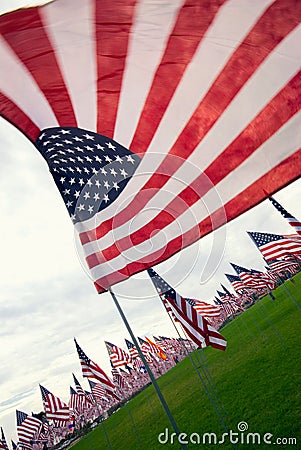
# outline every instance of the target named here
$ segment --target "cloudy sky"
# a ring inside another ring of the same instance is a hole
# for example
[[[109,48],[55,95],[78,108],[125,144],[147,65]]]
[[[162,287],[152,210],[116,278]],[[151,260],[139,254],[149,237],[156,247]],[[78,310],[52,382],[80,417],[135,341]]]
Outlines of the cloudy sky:
[[[87,389],[88,383],[81,378],[79,363],[73,341],[75,336],[86,353],[108,371],[109,363],[103,340],[108,340],[124,347],[124,339],[129,337],[108,293],[97,296],[92,282],[83,269],[75,248],[73,228],[65,207],[48,171],[47,165],[32,144],[8,123],[0,119],[1,178],[1,241],[0,338],[0,425],[4,428],[7,438],[16,439],[15,409],[29,413],[43,409],[38,384],[40,383],[67,402],[73,372]],[[259,253],[246,234],[246,230],[288,234],[292,229],[269,202],[265,201],[226,226],[157,267],[157,271],[184,295],[211,301],[221,282],[230,288],[224,276],[224,272],[233,273],[228,261],[262,270],[264,263]],[[136,335],[176,335],[146,275],[142,273],[119,285],[114,288]],[[300,180],[275,194],[275,198],[288,210],[297,217],[301,218],[301,184]],[[23,1],[1,0],[0,13],[27,3]]]

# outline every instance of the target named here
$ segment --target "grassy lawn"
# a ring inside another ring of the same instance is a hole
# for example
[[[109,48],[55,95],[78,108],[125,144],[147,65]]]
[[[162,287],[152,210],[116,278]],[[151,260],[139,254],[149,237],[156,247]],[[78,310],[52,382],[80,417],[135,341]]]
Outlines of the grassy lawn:
[[[265,432],[274,435],[267,437],[273,445],[277,438],[297,438],[297,445],[279,444],[276,448],[301,448],[300,411],[300,390],[301,356],[300,348],[301,312],[295,302],[301,303],[301,273],[294,278],[294,285],[290,280],[273,292],[277,300],[272,301],[270,297],[265,297],[226,326],[221,331],[228,341],[228,349],[224,352],[209,348],[193,352],[193,363],[189,356],[157,381],[180,430],[188,435],[198,433],[201,438],[201,445],[189,443],[186,448],[260,449],[271,448],[270,444],[260,443],[241,444],[241,433],[239,433],[239,443],[233,446],[226,437],[224,444],[210,445],[207,437],[206,444],[202,445],[203,433],[216,433],[219,440],[226,429],[238,432],[237,424],[243,421],[248,423],[248,430],[243,433],[246,440],[247,433],[260,433],[261,443]],[[158,434],[169,428],[169,436],[173,431],[152,386],[148,388],[132,400],[74,446],[72,450],[101,450],[109,448],[114,450],[151,449],[181,449],[179,442],[162,444],[158,443]],[[110,443],[105,437],[106,430]]]

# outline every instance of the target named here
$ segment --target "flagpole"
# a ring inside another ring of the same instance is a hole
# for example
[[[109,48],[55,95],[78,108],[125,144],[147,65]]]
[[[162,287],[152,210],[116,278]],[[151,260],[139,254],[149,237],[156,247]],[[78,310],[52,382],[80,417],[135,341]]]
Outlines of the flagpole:
[[[197,374],[206,393],[219,420],[221,424],[227,433],[229,431],[219,410],[214,400],[210,394],[210,392],[195,363],[191,355],[183,342],[182,341],[182,345],[186,354],[189,358],[193,367]],[[168,311],[166,306],[163,301],[160,295],[158,295],[165,309],[178,336],[182,339],[179,331],[176,325]],[[202,369],[205,377],[207,378],[207,381],[212,391],[214,396],[222,408],[225,415],[227,415],[224,410],[224,409],[215,392],[213,387],[210,382],[204,370]],[[185,337],[188,338],[184,330],[182,325],[180,324]],[[234,445],[233,448],[237,448]]]
[[[144,356],[136,338],[124,313],[114,293],[110,287],[109,291],[111,295],[117,309],[130,335],[132,340],[136,347],[140,357],[142,360],[158,396],[164,410],[168,418],[171,425],[177,436],[179,436],[180,432],[163,395],[151,370]],[[181,443],[180,445],[182,449],[187,450],[187,446]]]

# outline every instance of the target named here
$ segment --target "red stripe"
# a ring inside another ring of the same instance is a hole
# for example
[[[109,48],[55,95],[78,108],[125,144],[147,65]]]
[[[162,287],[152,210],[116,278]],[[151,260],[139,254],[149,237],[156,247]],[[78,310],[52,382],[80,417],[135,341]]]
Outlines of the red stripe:
[[[23,134],[34,142],[37,138],[40,132],[40,130],[28,116],[7,97],[0,92],[0,97],[1,113],[3,117],[13,125],[19,129]]]
[[[153,137],[169,103],[178,85],[200,42],[203,38],[219,9],[226,0],[218,0],[207,2],[196,2],[193,0],[187,0],[179,12],[177,20],[166,46],[165,52],[156,73],[134,136],[130,146],[131,150],[139,153],[144,153],[147,149]],[[183,38],[188,35],[190,38]],[[172,66],[172,77],[171,74],[171,64]]]
[[[143,228],[143,233],[139,230],[131,235],[124,238],[107,249],[102,251],[104,258],[110,259],[118,254],[121,249],[125,250],[133,245],[137,245],[145,240],[147,236],[157,232],[162,228],[162,224],[166,226],[193,204],[206,194],[210,188],[218,183],[252,154],[301,108],[301,103],[296,100],[296,93],[300,85],[301,73],[300,71],[287,84],[254,119],[205,171],[185,189],[149,224]],[[94,230],[80,235],[82,244],[106,234],[113,226],[117,227],[125,222],[138,213],[155,194],[162,184],[169,180],[169,176],[155,175],[150,180],[158,180],[159,185],[146,192],[142,191],[137,197],[140,201],[134,201],[123,211],[112,219],[107,220]],[[92,264],[97,264],[96,258],[91,257]]]
[[[296,9],[287,7],[291,0],[279,1],[272,5],[259,20],[247,37],[236,50],[223,71],[218,77],[169,153],[171,155],[180,156],[178,160],[166,157],[155,173],[142,189],[144,189],[143,198],[139,192],[138,201],[133,200],[129,206],[118,215],[114,217],[114,224],[118,226],[126,222],[130,211],[132,212],[132,217],[141,210],[153,195],[152,189],[158,189],[164,186],[168,179],[180,166],[204,137],[247,80],[257,69],[262,62],[287,34],[299,23],[301,4]],[[113,218],[102,224],[96,231],[96,238],[105,235],[112,227]],[[282,24],[275,31],[273,23]],[[271,28],[272,31],[269,36],[266,30]],[[93,241],[95,236],[91,233],[90,237]],[[282,20],[285,15],[288,21]],[[137,151],[141,152],[141,145]],[[257,51],[253,52],[255,46]],[[131,144],[131,149],[135,149]]]
[[[103,0],[96,2],[96,33],[98,78],[97,86],[98,108],[97,129],[100,134],[113,138],[117,111],[123,74],[126,60],[128,43],[132,24],[136,0],[124,0],[116,5],[112,0]]]
[[[26,67],[47,99],[58,121],[61,126],[77,126],[76,120],[70,98],[53,49],[45,30],[40,14],[41,6],[36,8],[22,9],[11,13],[6,16],[6,20],[1,20],[1,32],[5,39],[17,56]]]
[[[264,189],[268,189],[273,193],[277,190],[283,187],[300,177],[300,166],[301,150],[298,150],[292,155],[280,163],[271,171],[260,178],[245,190],[218,210],[195,227],[188,232],[174,239],[167,244],[164,250],[160,250],[137,261],[129,263],[126,267],[95,281],[95,287],[99,293],[104,292],[108,287],[125,279],[132,274],[137,273],[146,269],[151,265],[155,265],[171,256],[194,242],[199,238],[200,234],[205,235],[225,224],[225,212],[228,221],[232,220],[247,210],[261,202],[265,197]],[[246,199],[250,200],[246,205]]]

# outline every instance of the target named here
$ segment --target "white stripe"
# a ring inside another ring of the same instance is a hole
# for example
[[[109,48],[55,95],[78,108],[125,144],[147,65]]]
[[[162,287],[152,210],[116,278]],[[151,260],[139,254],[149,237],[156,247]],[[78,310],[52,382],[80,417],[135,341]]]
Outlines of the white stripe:
[[[39,129],[56,126],[58,126],[57,120],[47,100],[28,70],[18,58],[11,48],[0,35],[0,59],[1,63],[0,70],[2,74],[1,83],[1,91],[14,103],[36,124]]]
[[[132,29],[130,34],[129,45],[117,116],[114,135],[114,139],[123,145],[128,148],[131,142],[133,136],[148,93],[150,88],[157,68],[164,53],[166,44],[175,22],[179,9],[185,0],[170,0],[163,2],[160,0],[141,0],[137,6]]]
[[[217,196],[217,192],[222,199],[222,203],[225,204],[249,186],[263,175],[271,170],[283,160],[295,152],[299,147],[298,137],[296,133],[300,122],[301,113],[298,113],[279,130],[242,164],[221,181],[215,188],[211,190],[201,199],[179,217],[176,223],[174,222],[167,226],[150,239],[136,246],[124,251],[121,255],[100,266],[96,267],[90,271],[94,280],[122,268],[131,261],[139,260],[143,256],[150,254],[162,248],[162,242],[169,241],[187,231],[196,224],[220,207],[220,201],[216,202]],[[87,244],[83,247],[86,256],[92,253],[97,252],[101,249],[97,241]],[[208,205],[208,211],[204,209],[203,204]],[[288,149],[286,143],[290,143]]]
[[[219,12],[206,34],[206,39],[201,43],[176,92],[155,135],[134,176],[122,193],[110,206],[103,211],[102,215],[85,222],[85,229],[93,228],[109,218],[116,216],[116,212],[128,205],[133,195],[138,192],[157,169],[179,134],[210,87],[215,78],[225,65],[233,52],[267,7],[271,4],[273,0],[257,0],[251,3],[247,0],[243,0],[243,7],[239,7],[242,16],[238,22],[237,17],[237,0],[232,0],[221,7]],[[125,145],[126,139],[116,131],[115,138]],[[228,46],[224,46],[225,26],[227,30],[227,41],[232,43]],[[133,96],[137,86],[132,89],[128,92]],[[75,226],[78,231],[83,227],[80,223]],[[124,119],[128,125],[129,117],[128,112]],[[129,104],[134,103],[133,100],[129,100]]]
[[[265,10],[275,0],[258,0],[250,2],[249,0],[232,0],[227,2],[220,8],[218,13],[200,45],[193,59],[185,73],[171,101],[151,143],[149,149],[151,151],[158,151],[158,149],[171,148],[177,137],[184,128],[187,122],[193,114],[196,108],[207,92],[218,75],[223,69],[234,52]]]
[[[202,342],[205,342],[205,340],[203,336],[199,333],[198,334],[197,330],[188,323],[183,316],[180,315],[177,310],[173,307],[171,303],[170,303],[173,313],[178,320],[190,331],[192,335],[196,337],[196,339]]]
[[[77,121],[77,126],[83,128],[96,132],[97,114],[97,101],[96,94],[97,90],[96,85],[97,79],[96,56],[95,22],[94,13],[95,5],[93,0],[62,0],[60,1],[51,3],[40,9],[46,32],[55,51],[56,57],[69,93]]]
[[[299,47],[301,26],[288,36],[265,61],[246,84],[220,118],[188,159],[191,164],[187,169],[187,162],[175,173],[160,191],[156,193],[144,209],[143,215],[131,222],[131,233],[146,225],[175,197],[196,178],[204,171],[241,132],[288,81],[293,77],[300,67],[299,59],[300,53]],[[130,224],[126,223],[120,227],[110,232],[97,242],[101,248],[110,247],[116,240],[118,234],[118,240],[128,235]],[[129,189],[134,193],[137,188],[136,183],[132,184],[136,177],[145,180],[140,174],[146,165],[142,164],[138,169],[128,186],[121,195],[115,206],[122,202],[125,195],[128,196],[128,204],[133,195],[129,196]],[[278,70],[284,54],[287,58],[284,71]],[[147,175],[150,170],[151,158],[147,159]],[[90,226],[91,220],[82,226]],[[252,101],[256,97],[256,102]]]

